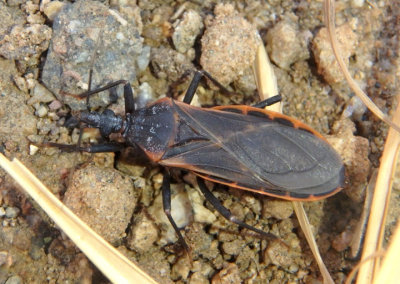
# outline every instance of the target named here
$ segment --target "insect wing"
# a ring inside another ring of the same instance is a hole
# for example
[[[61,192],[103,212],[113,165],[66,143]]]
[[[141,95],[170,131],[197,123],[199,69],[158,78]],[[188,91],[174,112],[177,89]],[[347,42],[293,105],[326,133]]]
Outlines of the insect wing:
[[[207,176],[216,181],[225,180],[250,190],[263,191],[267,194],[273,190],[274,195],[288,195],[288,199],[296,198],[301,199],[311,196],[324,196],[334,191],[343,184],[344,169],[340,158],[329,144],[312,133],[280,123],[273,119],[260,115],[248,115],[218,110],[197,108],[175,101],[175,110],[178,114],[180,119],[197,131],[205,139],[189,142],[176,149],[168,150],[161,164],[185,168]],[[260,113],[260,109],[248,108],[256,113]]]

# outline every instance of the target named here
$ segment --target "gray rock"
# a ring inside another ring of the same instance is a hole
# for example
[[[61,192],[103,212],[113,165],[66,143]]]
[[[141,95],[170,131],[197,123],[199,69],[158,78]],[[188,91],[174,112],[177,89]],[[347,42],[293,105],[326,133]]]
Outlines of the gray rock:
[[[91,89],[101,87],[110,82],[122,79],[132,81],[136,78],[138,65],[142,68],[146,65],[143,61],[143,54],[138,64],[138,56],[142,54],[142,40],[134,18],[125,19],[116,11],[108,8],[98,2],[90,1],[79,1],[69,5],[65,5],[56,17],[53,25],[54,35],[52,39],[41,79],[46,85],[59,99],[67,104],[74,110],[81,110],[86,108],[85,100],[79,100],[68,94],[76,95],[87,90],[90,70],[93,70]],[[110,97],[108,91],[91,96],[90,103],[91,107],[105,106],[110,103]],[[118,89],[118,95],[122,97],[122,85]]]
[[[28,105],[32,105],[35,103],[41,102],[44,103],[48,103],[54,100],[55,99],[53,94],[42,85],[40,83],[36,82],[35,86],[32,91],[32,97],[27,101]]]
[[[197,36],[198,36],[201,31],[203,27],[202,18],[197,12],[193,10],[189,10],[183,14],[182,19],[175,22],[176,27],[172,37],[173,42],[175,47],[178,52],[184,53],[188,51],[193,45]]]

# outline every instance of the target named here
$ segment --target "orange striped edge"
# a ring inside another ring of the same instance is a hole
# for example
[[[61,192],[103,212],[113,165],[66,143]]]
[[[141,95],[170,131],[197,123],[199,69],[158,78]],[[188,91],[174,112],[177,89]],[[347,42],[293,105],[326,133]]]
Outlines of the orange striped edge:
[[[339,187],[328,193],[327,194],[315,196],[316,195],[309,195],[308,197],[304,198],[295,197],[291,196],[289,192],[284,192],[286,193],[282,195],[271,193],[267,191],[268,189],[262,190],[264,189],[254,189],[239,185],[236,183],[225,182],[217,179],[213,179],[212,177],[194,172],[195,174],[204,179],[207,180],[211,181],[215,183],[224,184],[224,185],[243,190],[249,191],[263,195],[265,195],[281,199],[292,201],[316,201],[327,198],[334,195],[343,189],[341,188],[343,187]]]
[[[228,111],[245,115],[255,115],[259,114],[259,116],[265,116],[268,120],[276,121],[280,123],[297,129],[306,131],[323,140],[326,142],[328,141],[318,132],[309,126],[298,120],[292,117],[276,112],[258,108],[244,105],[230,105],[226,106],[217,106],[212,108],[212,109],[224,111]]]

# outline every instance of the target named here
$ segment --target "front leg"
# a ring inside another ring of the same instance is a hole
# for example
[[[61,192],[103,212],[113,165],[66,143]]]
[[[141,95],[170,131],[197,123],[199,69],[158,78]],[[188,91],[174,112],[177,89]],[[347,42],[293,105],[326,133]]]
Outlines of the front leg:
[[[97,144],[85,146],[81,146],[80,144],[73,144],[71,145],[67,144],[63,144],[50,142],[46,142],[39,145],[39,146],[44,147],[54,147],[66,152],[82,152],[95,153],[114,152],[118,152],[122,151],[125,147],[125,145],[124,144],[111,142],[107,143]]]

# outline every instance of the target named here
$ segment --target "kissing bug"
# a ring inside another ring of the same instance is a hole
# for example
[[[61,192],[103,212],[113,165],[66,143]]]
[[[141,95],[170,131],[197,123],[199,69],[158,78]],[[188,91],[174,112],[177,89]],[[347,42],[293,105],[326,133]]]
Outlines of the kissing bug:
[[[124,84],[125,114],[124,118],[107,109],[101,113],[97,112],[83,112],[78,115],[78,119],[90,126],[99,129],[102,136],[106,138],[113,133],[120,133],[126,142],[112,142],[88,146],[74,145],[47,143],[48,146],[54,146],[64,150],[92,152],[118,152],[129,146],[139,146],[150,160],[164,166],[188,170],[196,174],[199,187],[207,200],[228,220],[268,238],[276,237],[251,226],[235,218],[207,188],[203,179],[241,189],[288,200],[317,200],[333,195],[341,189],[344,183],[344,167],[340,157],[321,135],[310,127],[291,117],[262,109],[265,106],[274,103],[274,98],[262,102],[254,106],[233,105],[204,108],[189,106],[202,76],[205,75],[218,84],[206,71],[197,71],[194,76],[182,102],[169,98],[162,98],[143,108],[136,110],[132,89],[129,82],[122,80],[111,83],[101,88],[81,94],[80,98],[88,97],[92,94],[109,89],[120,84]],[[165,171],[162,186],[163,207],[166,214],[184,248],[189,251],[188,247],[171,215],[171,196],[169,174]]]

